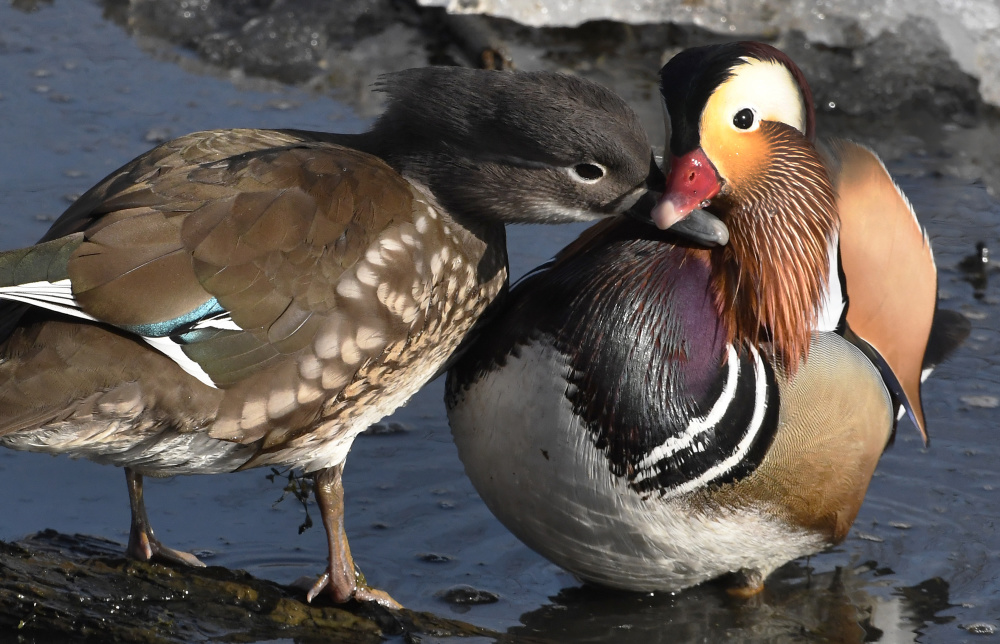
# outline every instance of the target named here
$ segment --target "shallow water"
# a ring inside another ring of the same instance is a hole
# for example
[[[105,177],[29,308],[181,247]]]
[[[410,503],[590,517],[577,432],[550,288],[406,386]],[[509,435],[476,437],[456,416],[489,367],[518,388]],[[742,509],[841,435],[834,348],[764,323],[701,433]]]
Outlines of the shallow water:
[[[1000,204],[982,184],[963,182],[948,167],[975,165],[951,139],[933,149],[902,121],[863,128],[877,148],[891,152],[890,166],[928,228],[938,259],[943,306],[964,312],[974,324],[969,341],[926,383],[925,403],[933,444],[924,449],[915,430],[903,422],[894,446],[885,454],[849,539],[832,551],[787,565],[771,577],[764,595],[750,602],[733,602],[712,584],[675,595],[627,594],[588,589],[520,544],[488,513],[462,472],[444,417],[441,382],[434,383],[388,420],[402,430],[359,437],[347,463],[347,527],[355,556],[371,582],[413,609],[435,611],[491,628],[558,641],[615,642],[732,641],[973,641],[1000,624],[1000,542],[995,523],[1000,514],[1000,441],[994,437],[1000,394],[1000,293],[994,280],[974,287],[955,266],[980,240],[996,246],[1000,237]],[[367,124],[347,105],[285,85],[206,71],[196,59],[162,42],[131,36],[102,16],[102,7],[88,2],[22,3],[34,12],[0,4],[0,245],[8,249],[34,242],[75,195],[161,139],[211,127],[285,127],[357,132]],[[260,470],[233,475],[148,481],[146,495],[153,524],[164,543],[198,553],[207,563],[239,568],[283,582],[320,572],[327,554],[319,527],[297,534],[306,514],[292,497],[278,503],[283,485]],[[127,542],[128,504],[122,472],[86,462],[4,450],[0,452],[0,539],[14,539],[45,528],[93,534]],[[515,276],[546,259],[581,229],[570,227],[513,227],[508,237]],[[444,602],[443,593],[461,585],[497,594],[495,603],[460,605]],[[655,99],[646,96],[643,114],[655,114]],[[625,92],[638,101],[642,91]]]

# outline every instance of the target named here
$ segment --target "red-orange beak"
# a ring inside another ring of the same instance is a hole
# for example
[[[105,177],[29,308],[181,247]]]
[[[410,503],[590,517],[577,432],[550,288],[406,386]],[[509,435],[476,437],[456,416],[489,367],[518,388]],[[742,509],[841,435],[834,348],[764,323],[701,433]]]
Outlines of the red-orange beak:
[[[667,188],[650,214],[652,219],[659,229],[666,229],[687,216],[695,209],[706,206],[707,202],[719,193],[721,186],[716,169],[701,149],[697,148],[684,156],[671,158],[670,172],[666,180]]]

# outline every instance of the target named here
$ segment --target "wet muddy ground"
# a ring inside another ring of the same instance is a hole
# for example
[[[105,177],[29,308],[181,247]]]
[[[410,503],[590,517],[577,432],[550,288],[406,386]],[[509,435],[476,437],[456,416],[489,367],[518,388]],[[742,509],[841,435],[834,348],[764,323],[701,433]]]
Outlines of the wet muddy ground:
[[[1000,203],[987,188],[997,175],[998,121],[994,111],[975,104],[967,92],[969,79],[956,76],[935,102],[935,78],[892,112],[867,103],[859,116],[828,109],[819,127],[860,138],[880,150],[928,229],[939,267],[942,305],[963,312],[972,321],[973,331],[965,346],[923,388],[933,444],[924,449],[916,430],[903,422],[895,444],[884,456],[858,520],[845,543],[830,552],[791,563],[773,575],[764,594],[749,603],[732,601],[712,584],[675,595],[641,595],[588,589],[523,546],[488,513],[462,472],[444,417],[441,382],[434,382],[372,434],[359,437],[346,466],[347,526],[355,556],[371,582],[407,605],[517,635],[572,642],[801,641],[957,642],[982,640],[1000,627],[1000,495],[1000,445],[996,421],[1000,398],[1000,285],[995,264],[983,275],[968,275],[957,267],[978,241],[1000,248]],[[249,67],[237,58],[212,58],[208,44],[185,47],[195,36],[141,32],[142,22],[118,3],[21,1],[0,4],[0,248],[14,248],[34,242],[73,198],[116,167],[165,138],[213,127],[284,127],[344,131],[361,131],[378,106],[362,92],[375,72],[389,65],[403,67],[457,54],[439,44],[428,47],[424,18],[413,13],[382,41],[366,40],[325,58],[288,84],[207,65],[204,60]],[[307,516],[294,497],[282,498],[283,483],[260,469],[235,475],[148,481],[147,504],[159,538],[174,547],[194,551],[206,561],[285,583],[321,571],[326,554],[321,529],[297,530]],[[127,541],[128,503],[122,472],[86,462],[0,450],[0,539],[11,540],[45,528]],[[643,113],[654,141],[663,136],[653,84],[662,52],[695,39],[690,33],[635,31],[604,25],[587,39],[560,32],[541,44],[512,25],[505,25],[512,57],[524,68],[571,68],[615,87]],[[581,227],[514,227],[509,232],[512,272],[517,276],[550,256],[580,231]],[[175,16],[153,16],[153,24],[181,27]],[[655,34],[671,40],[653,57]],[[823,80],[833,88],[851,78]],[[623,39],[619,49],[608,38],[616,33]]]

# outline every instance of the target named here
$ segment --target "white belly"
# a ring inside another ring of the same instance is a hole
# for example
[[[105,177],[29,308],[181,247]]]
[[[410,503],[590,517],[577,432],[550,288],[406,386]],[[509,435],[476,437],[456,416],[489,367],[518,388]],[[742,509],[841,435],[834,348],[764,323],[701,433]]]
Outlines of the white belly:
[[[153,433],[135,431],[136,424],[129,420],[100,417],[88,422],[54,422],[38,429],[15,432],[0,438],[0,445],[11,449],[69,455],[75,458],[83,457],[99,463],[131,468],[140,474],[161,477],[186,474],[214,474],[234,471],[246,462],[256,451],[255,447],[210,438],[204,431],[181,433],[169,430]]]
[[[580,578],[607,586],[633,590],[678,590],[739,569],[756,569],[767,573],[791,559],[820,550],[826,544],[821,537],[772,518],[765,507],[714,508],[708,513],[692,507],[690,493],[669,498],[643,497],[611,473],[605,455],[595,448],[591,434],[574,414],[566,395],[569,366],[565,358],[543,343],[523,347],[518,356],[509,356],[503,369],[484,376],[462,393],[449,415],[457,447],[468,475],[491,511],[528,546]]]

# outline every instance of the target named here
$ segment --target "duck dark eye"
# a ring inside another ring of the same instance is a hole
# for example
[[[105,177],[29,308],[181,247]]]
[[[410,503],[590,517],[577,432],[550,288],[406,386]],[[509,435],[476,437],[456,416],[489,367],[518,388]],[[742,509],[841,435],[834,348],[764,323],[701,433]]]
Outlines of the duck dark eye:
[[[734,115],[733,120],[734,126],[739,129],[746,130],[752,126],[754,122],[754,112],[749,108],[743,108]]]
[[[574,166],[574,170],[579,177],[588,181],[593,181],[599,179],[604,176],[604,171],[600,166],[585,163]]]

